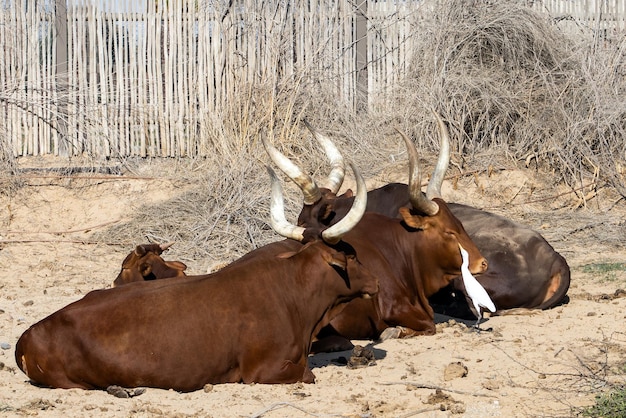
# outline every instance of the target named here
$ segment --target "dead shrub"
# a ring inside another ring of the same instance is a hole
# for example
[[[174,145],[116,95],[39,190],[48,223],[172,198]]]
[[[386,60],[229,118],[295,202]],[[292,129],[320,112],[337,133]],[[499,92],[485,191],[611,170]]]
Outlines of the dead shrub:
[[[517,1],[489,2],[485,1],[449,0],[440,3],[425,20],[417,20],[415,30],[420,31],[407,77],[393,94],[397,99],[396,114],[401,114],[407,107],[439,109],[450,123],[456,152],[467,160],[479,153],[488,152],[510,156],[517,161],[530,161],[553,171],[572,188],[587,183],[609,183],[625,197],[624,178],[626,159],[626,97],[623,93],[626,86],[624,53],[626,41],[607,43],[600,48],[595,37],[567,35],[550,16],[537,14]],[[423,132],[416,131],[414,137],[424,137]]]

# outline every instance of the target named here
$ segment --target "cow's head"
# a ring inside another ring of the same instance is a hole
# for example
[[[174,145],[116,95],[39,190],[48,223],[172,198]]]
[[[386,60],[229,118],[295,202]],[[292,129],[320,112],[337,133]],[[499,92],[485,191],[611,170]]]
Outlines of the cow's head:
[[[343,279],[344,285],[333,290],[339,297],[338,301],[346,301],[358,295],[369,298],[378,292],[378,279],[369,272],[357,259],[354,248],[350,245],[340,241],[342,237],[358,224],[364,213],[367,203],[367,193],[364,180],[355,166],[350,164],[355,176],[357,184],[357,191],[351,207],[345,217],[331,227],[325,226],[304,227],[295,225],[286,220],[283,203],[282,187],[276,175],[272,169],[267,167],[271,180],[270,224],[275,231],[284,237],[305,243],[303,248],[294,253],[285,253],[279,256],[285,258],[301,252],[308,248],[315,247],[315,251],[319,252],[322,259],[331,267],[336,270]]]
[[[266,167],[270,175],[272,187],[271,197],[271,224],[273,229],[284,237],[293,239],[305,243],[317,240],[322,240],[327,243],[333,245],[338,243],[344,235],[357,225],[365,212],[367,204],[367,192],[364,180],[357,168],[354,165],[350,164],[355,176],[357,185],[357,192],[352,202],[351,208],[343,218],[331,226],[316,224],[305,226],[294,225],[286,220],[283,203],[283,198],[282,187],[272,168]]]
[[[463,260],[459,249],[459,245],[468,251],[470,260],[469,269],[474,274],[483,273],[488,267],[487,261],[482,255],[465,230],[462,224],[451,212],[445,202],[441,197],[441,186],[450,160],[449,141],[449,135],[447,127],[439,115],[435,113],[440,132],[441,141],[438,161],[427,187],[425,195],[421,190],[421,175],[418,162],[417,152],[413,142],[403,133],[398,130],[406,145],[409,158],[409,196],[410,206],[399,208],[399,214],[408,228],[422,231],[428,244],[429,257],[424,257],[425,263],[432,263],[432,268],[428,271],[435,271],[440,270],[447,281],[460,274],[460,268]],[[433,293],[440,288],[426,289],[427,293]],[[433,284],[436,282],[426,281]]]
[[[114,287],[133,282],[185,276],[185,271],[187,267],[184,263],[177,261],[165,261],[160,255],[173,244],[170,243],[166,244],[147,244],[139,245],[124,259],[121,270],[114,282]]]

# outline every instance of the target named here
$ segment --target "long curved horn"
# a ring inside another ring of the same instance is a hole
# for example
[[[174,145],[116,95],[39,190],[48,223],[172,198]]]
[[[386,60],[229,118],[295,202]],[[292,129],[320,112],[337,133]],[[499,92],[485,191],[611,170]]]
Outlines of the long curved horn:
[[[350,162],[350,166],[355,176],[357,187],[357,192],[350,211],[338,222],[322,232],[322,237],[324,241],[330,244],[335,244],[341,240],[342,236],[351,230],[361,219],[366,210],[367,202],[367,191],[365,181],[357,168]]]
[[[328,137],[322,134],[310,125],[307,120],[303,120],[304,124],[323,148],[330,161],[331,170],[328,176],[328,187],[335,195],[340,189],[345,177],[345,164],[344,159],[338,149]]]
[[[267,142],[266,138],[262,135],[262,142],[267,152],[274,163],[301,189],[304,196],[304,205],[311,205],[317,202],[321,197],[321,192],[313,179],[292,162],[276,148]]]
[[[441,188],[450,160],[450,141],[448,128],[438,113],[433,110],[432,112],[437,120],[440,136],[440,151],[437,163],[426,190],[426,196],[430,199],[442,196],[441,192]]]
[[[410,201],[413,207],[423,213],[432,216],[438,212],[439,206],[423,194],[421,190],[421,175],[420,171],[417,151],[414,144],[403,132],[396,128],[396,131],[400,134],[404,141],[406,146],[409,160],[409,191]]]
[[[268,166],[266,167],[271,179],[271,192],[270,215],[270,224],[273,230],[282,236],[300,241],[304,240],[304,234],[305,228],[294,225],[286,220],[284,208],[282,186],[274,171]]]

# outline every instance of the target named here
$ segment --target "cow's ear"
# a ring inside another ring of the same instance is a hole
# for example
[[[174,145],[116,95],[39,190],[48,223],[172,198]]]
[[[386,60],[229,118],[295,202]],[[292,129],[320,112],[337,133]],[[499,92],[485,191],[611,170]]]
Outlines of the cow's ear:
[[[410,227],[416,229],[424,229],[426,224],[425,217],[412,214],[409,208],[401,207],[399,210],[400,215],[406,224]]]
[[[338,197],[345,198],[350,198],[354,196],[354,194],[352,190],[351,189],[347,189],[341,196]]]
[[[152,271],[152,267],[150,264],[146,263],[142,263],[139,268],[140,274],[144,277],[148,276]]]
[[[285,259],[289,258],[296,254],[296,252],[292,251],[288,251],[290,252],[285,252],[277,254],[276,257],[276,258]]]
[[[346,271],[347,264],[347,260],[346,256],[342,253],[336,252],[331,253],[326,251],[323,256],[324,260],[330,265],[341,269]]]

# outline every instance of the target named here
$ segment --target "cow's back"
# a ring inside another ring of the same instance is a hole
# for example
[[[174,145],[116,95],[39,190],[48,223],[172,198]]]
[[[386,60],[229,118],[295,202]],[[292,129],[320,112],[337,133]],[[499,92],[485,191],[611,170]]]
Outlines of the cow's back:
[[[210,312],[205,309],[199,296],[228,318],[229,294],[221,294],[220,287],[208,279],[201,290],[191,282],[168,290],[174,278],[154,282],[133,283],[120,287],[88,294],[82,299],[56,312],[33,326],[18,339],[16,358],[21,369],[35,382],[55,387],[104,388],[112,384],[130,387],[144,386],[157,387],[173,387],[182,391],[196,389],[197,374],[210,371],[217,383],[229,379],[227,368],[232,361],[227,354],[234,348],[227,337],[228,331],[222,321],[211,320]],[[219,345],[211,341],[211,336],[222,340]],[[199,343],[199,335],[206,336],[206,341]],[[194,335],[195,343],[189,343],[189,335]],[[226,365],[222,366],[212,359],[220,359]],[[196,314],[190,316],[188,310],[192,307]],[[234,280],[233,288],[239,290]],[[194,283],[196,277],[187,280]],[[239,299],[246,298],[240,292]]]

